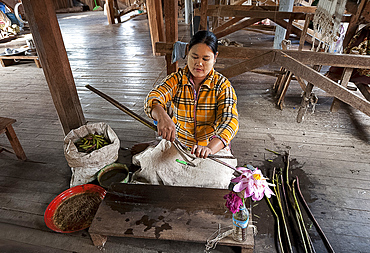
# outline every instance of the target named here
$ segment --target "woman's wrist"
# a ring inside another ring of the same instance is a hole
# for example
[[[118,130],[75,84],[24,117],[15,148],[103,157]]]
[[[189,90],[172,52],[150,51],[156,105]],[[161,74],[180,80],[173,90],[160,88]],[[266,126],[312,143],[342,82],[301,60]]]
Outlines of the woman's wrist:
[[[213,138],[206,147],[210,148],[212,154],[215,154],[216,153],[225,147],[224,143],[218,138]]]
[[[151,114],[152,118],[158,122],[162,119],[164,118],[162,117],[168,116],[164,108],[158,103],[157,104],[153,104]]]

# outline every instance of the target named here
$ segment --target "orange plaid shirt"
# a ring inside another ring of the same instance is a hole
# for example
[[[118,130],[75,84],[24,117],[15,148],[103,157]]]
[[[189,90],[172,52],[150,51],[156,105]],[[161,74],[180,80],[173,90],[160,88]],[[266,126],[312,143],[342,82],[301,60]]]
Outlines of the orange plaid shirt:
[[[239,129],[237,106],[237,98],[234,89],[227,78],[213,69],[202,83],[197,95],[190,81],[189,83],[190,73],[187,66],[184,68],[166,77],[161,84],[157,85],[148,95],[145,101],[145,113],[151,118],[151,110],[154,100],[166,109],[167,102],[171,101],[171,105],[173,110],[173,120],[176,126],[177,133],[177,137],[184,145],[191,146],[195,144],[206,146],[212,138],[216,137],[221,139],[226,146],[233,139]]]

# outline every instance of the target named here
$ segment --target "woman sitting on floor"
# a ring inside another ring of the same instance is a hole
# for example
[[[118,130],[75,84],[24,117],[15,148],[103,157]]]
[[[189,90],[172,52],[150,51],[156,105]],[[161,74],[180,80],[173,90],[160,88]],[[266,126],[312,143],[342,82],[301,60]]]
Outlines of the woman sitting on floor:
[[[208,31],[198,31],[190,41],[187,66],[170,75],[159,85],[154,88],[148,95],[145,102],[145,113],[157,122],[158,134],[162,137],[162,141],[155,147],[150,148],[134,157],[134,163],[139,163],[142,169],[135,173],[134,178],[154,184],[158,184],[226,188],[233,174],[231,169],[208,159],[194,159],[195,167],[178,163],[176,159],[183,160],[176,148],[171,144],[176,139],[191,149],[191,154],[199,158],[207,158],[210,154],[231,155],[229,147],[230,142],[235,136],[238,130],[237,98],[235,92],[228,79],[213,69],[218,54],[217,47],[217,39],[214,34]],[[166,113],[166,105],[169,101],[172,105],[173,114],[172,118]],[[231,165],[236,166],[236,158],[224,160]]]

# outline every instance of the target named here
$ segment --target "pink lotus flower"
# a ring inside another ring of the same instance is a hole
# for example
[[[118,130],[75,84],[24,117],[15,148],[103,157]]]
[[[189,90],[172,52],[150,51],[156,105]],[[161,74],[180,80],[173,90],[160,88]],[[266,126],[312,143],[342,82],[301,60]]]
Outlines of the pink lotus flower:
[[[224,200],[225,198],[226,200],[225,206],[233,213],[235,213],[239,211],[240,207],[243,203],[242,199],[235,193],[234,192],[230,192],[230,193],[224,196]]]
[[[269,199],[273,195],[275,195],[269,186],[275,186],[267,182],[265,177],[262,175],[261,171],[257,168],[253,171],[243,167],[236,168],[241,171],[242,175],[238,177],[231,180],[231,182],[238,182],[233,188],[233,192],[242,192],[244,189],[244,198],[252,197],[252,200],[257,201],[261,200],[265,194]]]

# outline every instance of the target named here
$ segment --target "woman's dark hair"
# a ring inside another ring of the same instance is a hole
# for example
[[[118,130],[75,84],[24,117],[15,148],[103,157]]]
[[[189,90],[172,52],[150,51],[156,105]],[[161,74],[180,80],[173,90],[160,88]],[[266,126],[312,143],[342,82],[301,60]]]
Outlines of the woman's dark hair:
[[[201,30],[194,34],[189,43],[189,51],[195,45],[201,43],[205,43],[213,52],[215,54],[217,53],[217,49],[218,45],[217,38],[212,32],[204,30]]]

